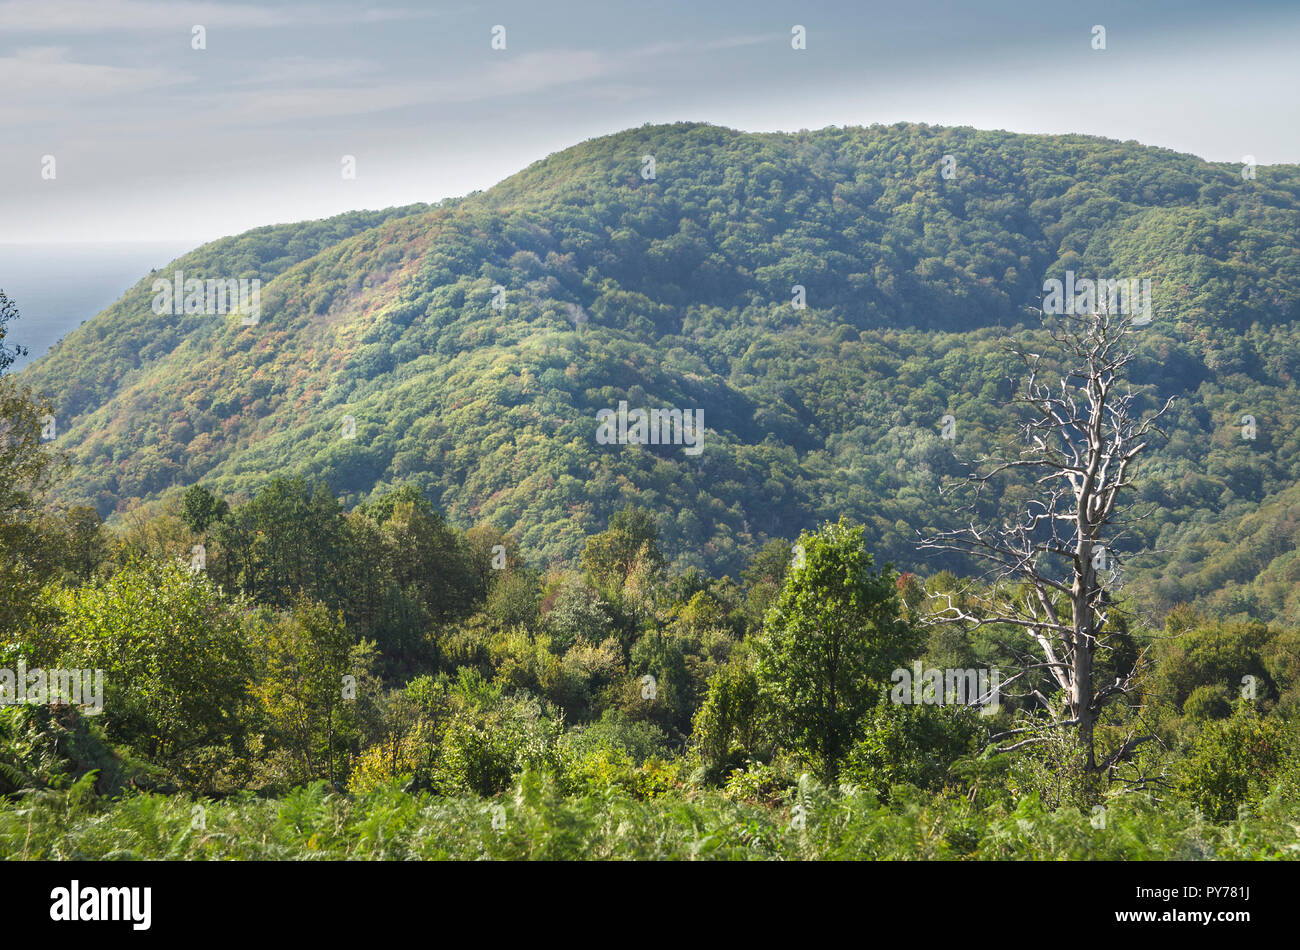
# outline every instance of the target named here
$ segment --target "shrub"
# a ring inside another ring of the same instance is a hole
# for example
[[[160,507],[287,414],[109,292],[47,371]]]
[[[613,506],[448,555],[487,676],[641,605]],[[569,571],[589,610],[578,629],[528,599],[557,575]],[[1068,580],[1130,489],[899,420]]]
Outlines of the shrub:
[[[505,791],[523,768],[555,767],[556,743],[562,731],[562,722],[544,710],[540,701],[533,697],[504,698],[496,691],[456,709],[442,735],[434,775],[437,788],[449,793],[470,792],[488,797]]]
[[[1204,722],[1194,739],[1188,754],[1178,765],[1178,792],[1209,819],[1216,821],[1229,821],[1237,817],[1240,806],[1257,804],[1269,788],[1270,781],[1284,761],[1285,743],[1283,725],[1275,720],[1261,717],[1249,701],[1240,699],[1230,719]]]
[[[868,713],[863,722],[863,737],[852,747],[841,778],[871,791],[884,801],[888,800],[894,787],[904,783],[927,789],[939,789],[948,780],[950,767],[954,761],[975,751],[975,741],[979,731],[976,714],[962,707],[940,706],[913,706],[882,701]]]

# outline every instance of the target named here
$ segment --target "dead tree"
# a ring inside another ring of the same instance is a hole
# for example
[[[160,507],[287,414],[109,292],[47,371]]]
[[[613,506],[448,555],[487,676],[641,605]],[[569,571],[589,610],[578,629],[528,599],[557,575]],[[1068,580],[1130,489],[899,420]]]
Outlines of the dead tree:
[[[1121,379],[1134,354],[1132,337],[1138,333],[1129,317],[1104,312],[1043,318],[1056,352],[1045,356],[1013,342],[1008,348],[1025,363],[1026,378],[1012,381],[1013,404],[1025,408],[1019,447],[998,458],[978,459],[968,480],[977,493],[1021,476],[1037,495],[1009,520],[994,524],[975,524],[923,539],[922,548],[959,552],[988,567],[982,588],[941,595],[931,622],[1011,625],[1028,631],[1038,653],[1010,678],[1023,678],[1033,669],[1046,669],[1065,701],[1053,704],[1036,688],[1029,695],[1049,714],[1039,723],[992,737],[994,742],[1013,740],[996,751],[1010,751],[1046,740],[1049,730],[1076,726],[1090,771],[1107,771],[1148,737],[1131,736],[1099,763],[1094,752],[1094,728],[1103,708],[1134,688],[1135,670],[1120,673],[1112,682],[1096,683],[1093,663],[1115,632],[1112,602],[1102,576],[1113,565],[1118,573],[1119,551],[1127,531],[1145,515],[1132,516],[1123,495],[1134,483],[1134,465],[1173,399],[1139,419],[1137,411],[1142,396]]]

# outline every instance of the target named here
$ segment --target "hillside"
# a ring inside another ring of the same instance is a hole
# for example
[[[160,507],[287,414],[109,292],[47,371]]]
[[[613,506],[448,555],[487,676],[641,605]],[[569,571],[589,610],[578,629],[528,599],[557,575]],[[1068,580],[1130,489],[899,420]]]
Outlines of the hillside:
[[[350,505],[399,482],[416,484],[462,526],[482,521],[515,534],[531,562],[570,559],[621,505],[634,501],[657,512],[665,549],[678,565],[736,572],[761,542],[843,514],[867,524],[872,547],[900,567],[931,571],[942,564],[918,561],[914,533],[948,523],[938,481],[1008,432],[1008,361],[998,342],[1011,329],[1030,322],[1047,277],[1150,277],[1155,311],[1135,381],[1178,399],[1166,439],[1146,467],[1142,498],[1157,507],[1140,540],[1161,549],[1133,575],[1155,606],[1215,592],[1225,584],[1245,584],[1298,546],[1294,518],[1273,529],[1261,564],[1242,570],[1238,539],[1260,532],[1264,512],[1286,509],[1300,475],[1300,344],[1300,167],[1271,165],[1244,181],[1238,168],[1129,142],[905,125],[763,135],[692,124],[636,128],[557,152],[489,190],[456,201],[262,229],[201,247],[173,265],[188,276],[263,280],[261,322],[243,327],[237,315],[154,315],[151,275],[21,375],[53,399],[72,470],[60,500],[90,502],[106,517],[203,481],[224,494],[253,493],[272,474],[299,474],[325,482]],[[702,408],[707,435],[698,457],[677,446],[598,445],[597,411],[628,406]],[[1300,622],[1300,608],[1273,597],[1271,610]],[[956,417],[957,439],[940,439],[940,417]],[[1241,415],[1256,417],[1257,438],[1241,438]],[[806,287],[807,309],[792,307],[792,285]],[[642,178],[644,155],[655,156],[655,179]],[[344,416],[356,419],[355,439],[341,437]],[[943,156],[954,155],[956,176],[942,177]]]

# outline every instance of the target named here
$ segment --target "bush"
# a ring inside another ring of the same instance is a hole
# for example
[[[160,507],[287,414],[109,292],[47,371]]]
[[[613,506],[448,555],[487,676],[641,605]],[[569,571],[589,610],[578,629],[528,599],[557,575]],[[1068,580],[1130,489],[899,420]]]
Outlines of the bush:
[[[469,792],[489,797],[506,790],[519,772],[526,768],[554,768],[556,764],[556,744],[563,728],[561,720],[552,716],[536,698],[528,696],[505,698],[499,690],[482,683],[475,675],[462,676],[455,690],[457,706],[441,737],[434,773],[435,786],[449,794]]]
[[[668,755],[668,739],[662,729],[652,722],[633,720],[620,710],[606,710],[600,720],[571,730],[561,739],[560,744],[564,751],[571,754],[582,754],[599,749],[615,749],[625,753],[638,765],[653,757],[664,757]]]
[[[103,727],[109,737],[161,764],[183,769],[190,755],[209,745],[239,748],[245,734],[251,661],[238,603],[228,602],[207,576],[193,574],[177,561],[150,562],[137,559],[106,580],[98,580],[67,594],[62,605],[64,619],[56,638],[63,646],[59,660],[64,669],[103,669],[105,687]]]
[[[349,777],[347,789],[354,794],[365,794],[385,785],[415,777],[422,773],[426,773],[431,751],[426,738],[413,732],[399,737],[387,738],[370,746],[359,756]]]
[[[1192,722],[1200,722],[1211,719],[1220,719],[1229,716],[1233,710],[1233,691],[1223,684],[1207,684],[1195,687],[1184,703],[1183,712]]]
[[[763,762],[751,761],[744,767],[731,772],[724,783],[724,794],[729,798],[773,807],[787,799],[790,789],[796,785],[794,780],[771,765]]]
[[[979,731],[976,714],[962,707],[921,705],[915,706],[883,701],[870,711],[863,721],[863,736],[851,749],[842,776],[843,780],[870,790],[883,801],[888,801],[894,787],[904,783],[931,790],[941,788],[948,779],[951,765],[959,758],[974,752]]]
[[[1086,753],[1074,729],[1059,730],[1054,729],[1044,732],[1044,741],[1014,753],[1008,772],[1008,787],[1013,797],[1022,802],[1033,796],[1049,812],[1064,807],[1072,807],[1088,813],[1100,800],[1099,776],[1086,770]]]
[[[711,678],[705,698],[694,718],[691,739],[691,747],[701,758],[707,780],[712,781],[759,753],[762,732],[761,699],[758,678],[752,667],[743,656],[735,656]]]
[[[560,739],[557,752],[559,786],[570,794],[594,794],[613,787],[638,797],[653,797],[679,785],[680,761],[668,759],[668,741],[662,730],[652,723],[632,720],[619,710],[607,710],[598,722],[571,730]]]
[[[1178,766],[1178,793],[1208,818],[1215,821],[1230,821],[1237,817],[1241,805],[1256,805],[1267,792],[1271,780],[1284,762],[1286,747],[1283,725],[1275,720],[1261,717],[1249,701],[1240,699],[1230,719],[1204,723],[1194,738],[1190,751]]]

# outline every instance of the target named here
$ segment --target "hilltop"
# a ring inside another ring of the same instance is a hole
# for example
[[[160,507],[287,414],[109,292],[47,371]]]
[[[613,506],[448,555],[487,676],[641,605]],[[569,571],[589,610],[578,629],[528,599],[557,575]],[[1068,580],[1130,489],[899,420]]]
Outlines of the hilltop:
[[[55,402],[61,443],[73,464],[59,500],[89,502],[108,518],[202,482],[227,495],[250,494],[275,473],[321,479],[350,505],[397,483],[414,483],[461,525],[484,521],[514,534],[533,563],[574,559],[584,539],[627,502],[652,508],[675,565],[736,572],[763,541],[845,514],[868,525],[872,547],[902,569],[935,570],[915,552],[914,534],[949,523],[938,483],[1007,432],[1010,364],[998,341],[1033,324],[1044,280],[1074,274],[1152,280],[1154,307],[1135,381],[1178,399],[1166,439],[1143,470],[1155,515],[1136,540],[1162,549],[1135,574],[1156,605],[1202,596],[1229,612],[1253,607],[1300,622],[1287,585],[1256,589],[1257,575],[1285,576],[1297,545],[1293,519],[1266,530],[1261,512],[1286,510],[1299,476],[1300,167],[1264,166],[1246,180],[1238,167],[1128,142],[908,125],[760,135],[683,122],[643,127],[582,143],[541,160],[487,191],[451,201],[265,228],[203,246],[142,281],[21,375]],[[596,414],[619,406],[702,408],[706,435],[699,456],[674,445],[598,445]],[[178,270],[197,278],[261,280],[261,320],[245,327],[237,314],[154,314],[152,284]],[[1245,530],[1269,534],[1268,546],[1242,545]],[[1258,420],[1256,438],[1242,439],[1242,414]],[[942,416],[956,419],[956,439],[940,438]]]

